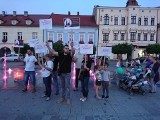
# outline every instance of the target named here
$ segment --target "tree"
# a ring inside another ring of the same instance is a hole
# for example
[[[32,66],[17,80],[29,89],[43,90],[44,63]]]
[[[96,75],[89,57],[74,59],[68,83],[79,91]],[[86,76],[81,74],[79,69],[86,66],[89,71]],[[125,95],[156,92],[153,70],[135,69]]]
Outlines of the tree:
[[[146,48],[146,52],[149,54],[159,54],[160,52],[160,44],[149,44]]]
[[[24,55],[26,54],[28,49],[32,50],[34,53],[34,48],[29,46],[29,45],[25,43],[23,48],[20,48],[20,53]],[[15,54],[16,53],[18,53],[19,49],[18,47],[14,47]]]
[[[132,45],[127,43],[121,43],[123,44],[119,44],[112,46],[112,53],[117,54],[121,54],[119,55],[126,54],[128,55],[126,56],[131,56],[132,52]]]
[[[57,41],[58,42],[53,43],[53,47],[55,51],[59,52],[63,51],[63,44],[62,43]]]

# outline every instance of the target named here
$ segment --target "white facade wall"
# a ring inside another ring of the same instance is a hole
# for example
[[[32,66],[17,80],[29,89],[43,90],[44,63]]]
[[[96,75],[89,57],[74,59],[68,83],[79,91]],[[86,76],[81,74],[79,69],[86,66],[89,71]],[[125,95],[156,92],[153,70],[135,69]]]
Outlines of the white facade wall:
[[[160,8],[145,8],[137,6],[131,6],[127,7],[95,7],[94,10],[95,12],[94,13],[96,18],[96,22],[99,26],[99,46],[101,46],[107,44],[107,46],[111,46],[120,43],[124,43],[126,42],[133,45],[137,46],[133,51],[133,58],[139,57],[138,56],[138,52],[141,56],[144,49],[145,48],[140,49],[140,47],[144,47],[148,45],[148,44],[152,44],[156,43],[157,37],[157,24],[160,23],[160,12]],[[109,33],[109,40],[106,42],[103,41],[103,33]],[[109,25],[104,25],[104,16],[107,16],[105,15],[109,16]],[[136,38],[135,40],[131,40],[130,35],[131,32],[135,32],[136,34]],[[136,24],[131,24],[131,16],[136,16]],[[118,17],[118,25],[114,25],[114,17]],[[125,17],[125,25],[121,25],[121,17]],[[148,18],[148,24],[146,27],[144,24],[144,18]],[[153,33],[154,35],[154,40],[152,41],[150,41],[150,34]],[[114,40],[114,33],[117,33],[118,35],[118,40]],[[121,40],[121,33],[125,33],[124,40]],[[144,41],[144,33],[147,33],[147,41]],[[151,24],[151,18],[154,18],[154,24],[152,27]],[[138,33],[141,33],[141,37],[140,41],[138,41]],[[138,19],[141,18],[141,25],[138,25]],[[112,54],[111,59],[114,59],[115,55],[113,55]]]
[[[32,37],[32,32],[37,32],[38,38],[39,41],[42,42],[43,42],[43,30],[40,30],[39,27],[21,27],[13,26],[15,27],[9,26],[0,26],[0,48],[4,47],[5,46],[11,49],[12,52],[14,52],[13,49],[14,43],[14,39],[15,41],[18,37],[18,32],[22,32],[22,38],[24,41],[24,43],[28,43],[30,39],[31,41]],[[6,43],[3,43],[2,41],[3,37],[2,33],[3,35],[3,32],[7,32],[8,35],[7,36],[8,39]]]

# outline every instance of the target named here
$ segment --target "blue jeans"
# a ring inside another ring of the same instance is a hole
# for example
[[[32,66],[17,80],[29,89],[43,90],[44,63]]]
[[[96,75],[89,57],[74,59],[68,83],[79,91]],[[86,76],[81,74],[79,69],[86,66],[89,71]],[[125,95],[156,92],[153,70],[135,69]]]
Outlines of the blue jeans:
[[[84,77],[81,82],[82,90],[83,97],[88,97],[88,93],[89,91],[88,87],[89,83],[89,78],[91,77]]]
[[[25,71],[24,76],[24,85],[27,86],[28,85],[28,81],[30,77],[30,79],[31,83],[34,87],[36,83],[35,75],[35,71]]]
[[[62,93],[62,97],[64,100],[66,96],[67,99],[70,99],[70,83],[71,73],[62,73],[60,76],[61,81]]]
[[[51,96],[51,75],[47,77],[43,77],[43,81],[45,85],[46,90],[45,93],[46,96],[49,97]]]
[[[58,78],[57,71],[54,71],[53,74],[53,82],[56,94],[57,93],[58,94],[59,93],[59,89]]]

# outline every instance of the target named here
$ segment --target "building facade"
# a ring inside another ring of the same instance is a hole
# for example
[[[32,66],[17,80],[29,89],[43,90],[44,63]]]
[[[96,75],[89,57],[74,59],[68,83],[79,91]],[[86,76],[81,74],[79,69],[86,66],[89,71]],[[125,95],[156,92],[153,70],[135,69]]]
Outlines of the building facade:
[[[160,22],[160,8],[155,8],[141,7],[139,6],[137,1],[135,0],[128,0],[126,4],[126,7],[111,7],[99,6],[95,6],[93,10],[93,13],[95,17],[97,25],[98,25],[99,29],[98,35],[99,35],[98,45],[99,47],[103,46],[107,46],[111,47],[114,45],[121,43],[126,43],[131,44],[133,45],[133,49],[132,58],[136,58],[140,56],[143,56],[145,48],[148,44],[152,44],[157,43],[158,40],[159,42],[160,35],[158,32],[158,25]],[[116,60],[117,56],[116,55],[112,54],[111,58]],[[126,56],[122,57],[126,59]]]
[[[79,15],[79,12],[77,12],[77,15],[71,15],[71,14],[69,11],[68,14],[53,14],[49,17],[53,20],[53,29],[50,30],[46,30],[44,36],[46,40],[53,40],[53,42],[55,42],[59,40],[63,41],[63,44],[69,44],[69,41],[78,41],[80,43],[92,43],[96,45],[97,45],[98,37],[98,28],[95,21],[94,16],[90,15]],[[78,18],[80,22],[79,21],[80,28],[78,29],[64,29],[64,19],[66,19],[67,18],[71,19],[74,18]]]
[[[39,27],[39,19],[45,19],[49,18],[50,15],[29,15],[27,11],[25,11],[23,15],[16,14],[16,11],[13,11],[13,14],[7,14],[3,11],[1,15],[0,16],[0,56],[3,56],[4,54],[4,52],[10,53],[13,52],[14,54],[14,41],[18,39],[19,40],[23,40],[23,42],[28,44],[28,41],[32,39],[37,39],[41,42],[43,42],[43,30],[40,30]]]

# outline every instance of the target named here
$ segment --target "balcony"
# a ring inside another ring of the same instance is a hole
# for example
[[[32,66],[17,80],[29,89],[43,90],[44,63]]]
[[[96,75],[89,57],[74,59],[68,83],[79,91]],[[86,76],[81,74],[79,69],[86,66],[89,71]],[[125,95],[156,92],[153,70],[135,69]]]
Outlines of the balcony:
[[[3,44],[4,43],[7,42],[7,39],[2,39]]]

